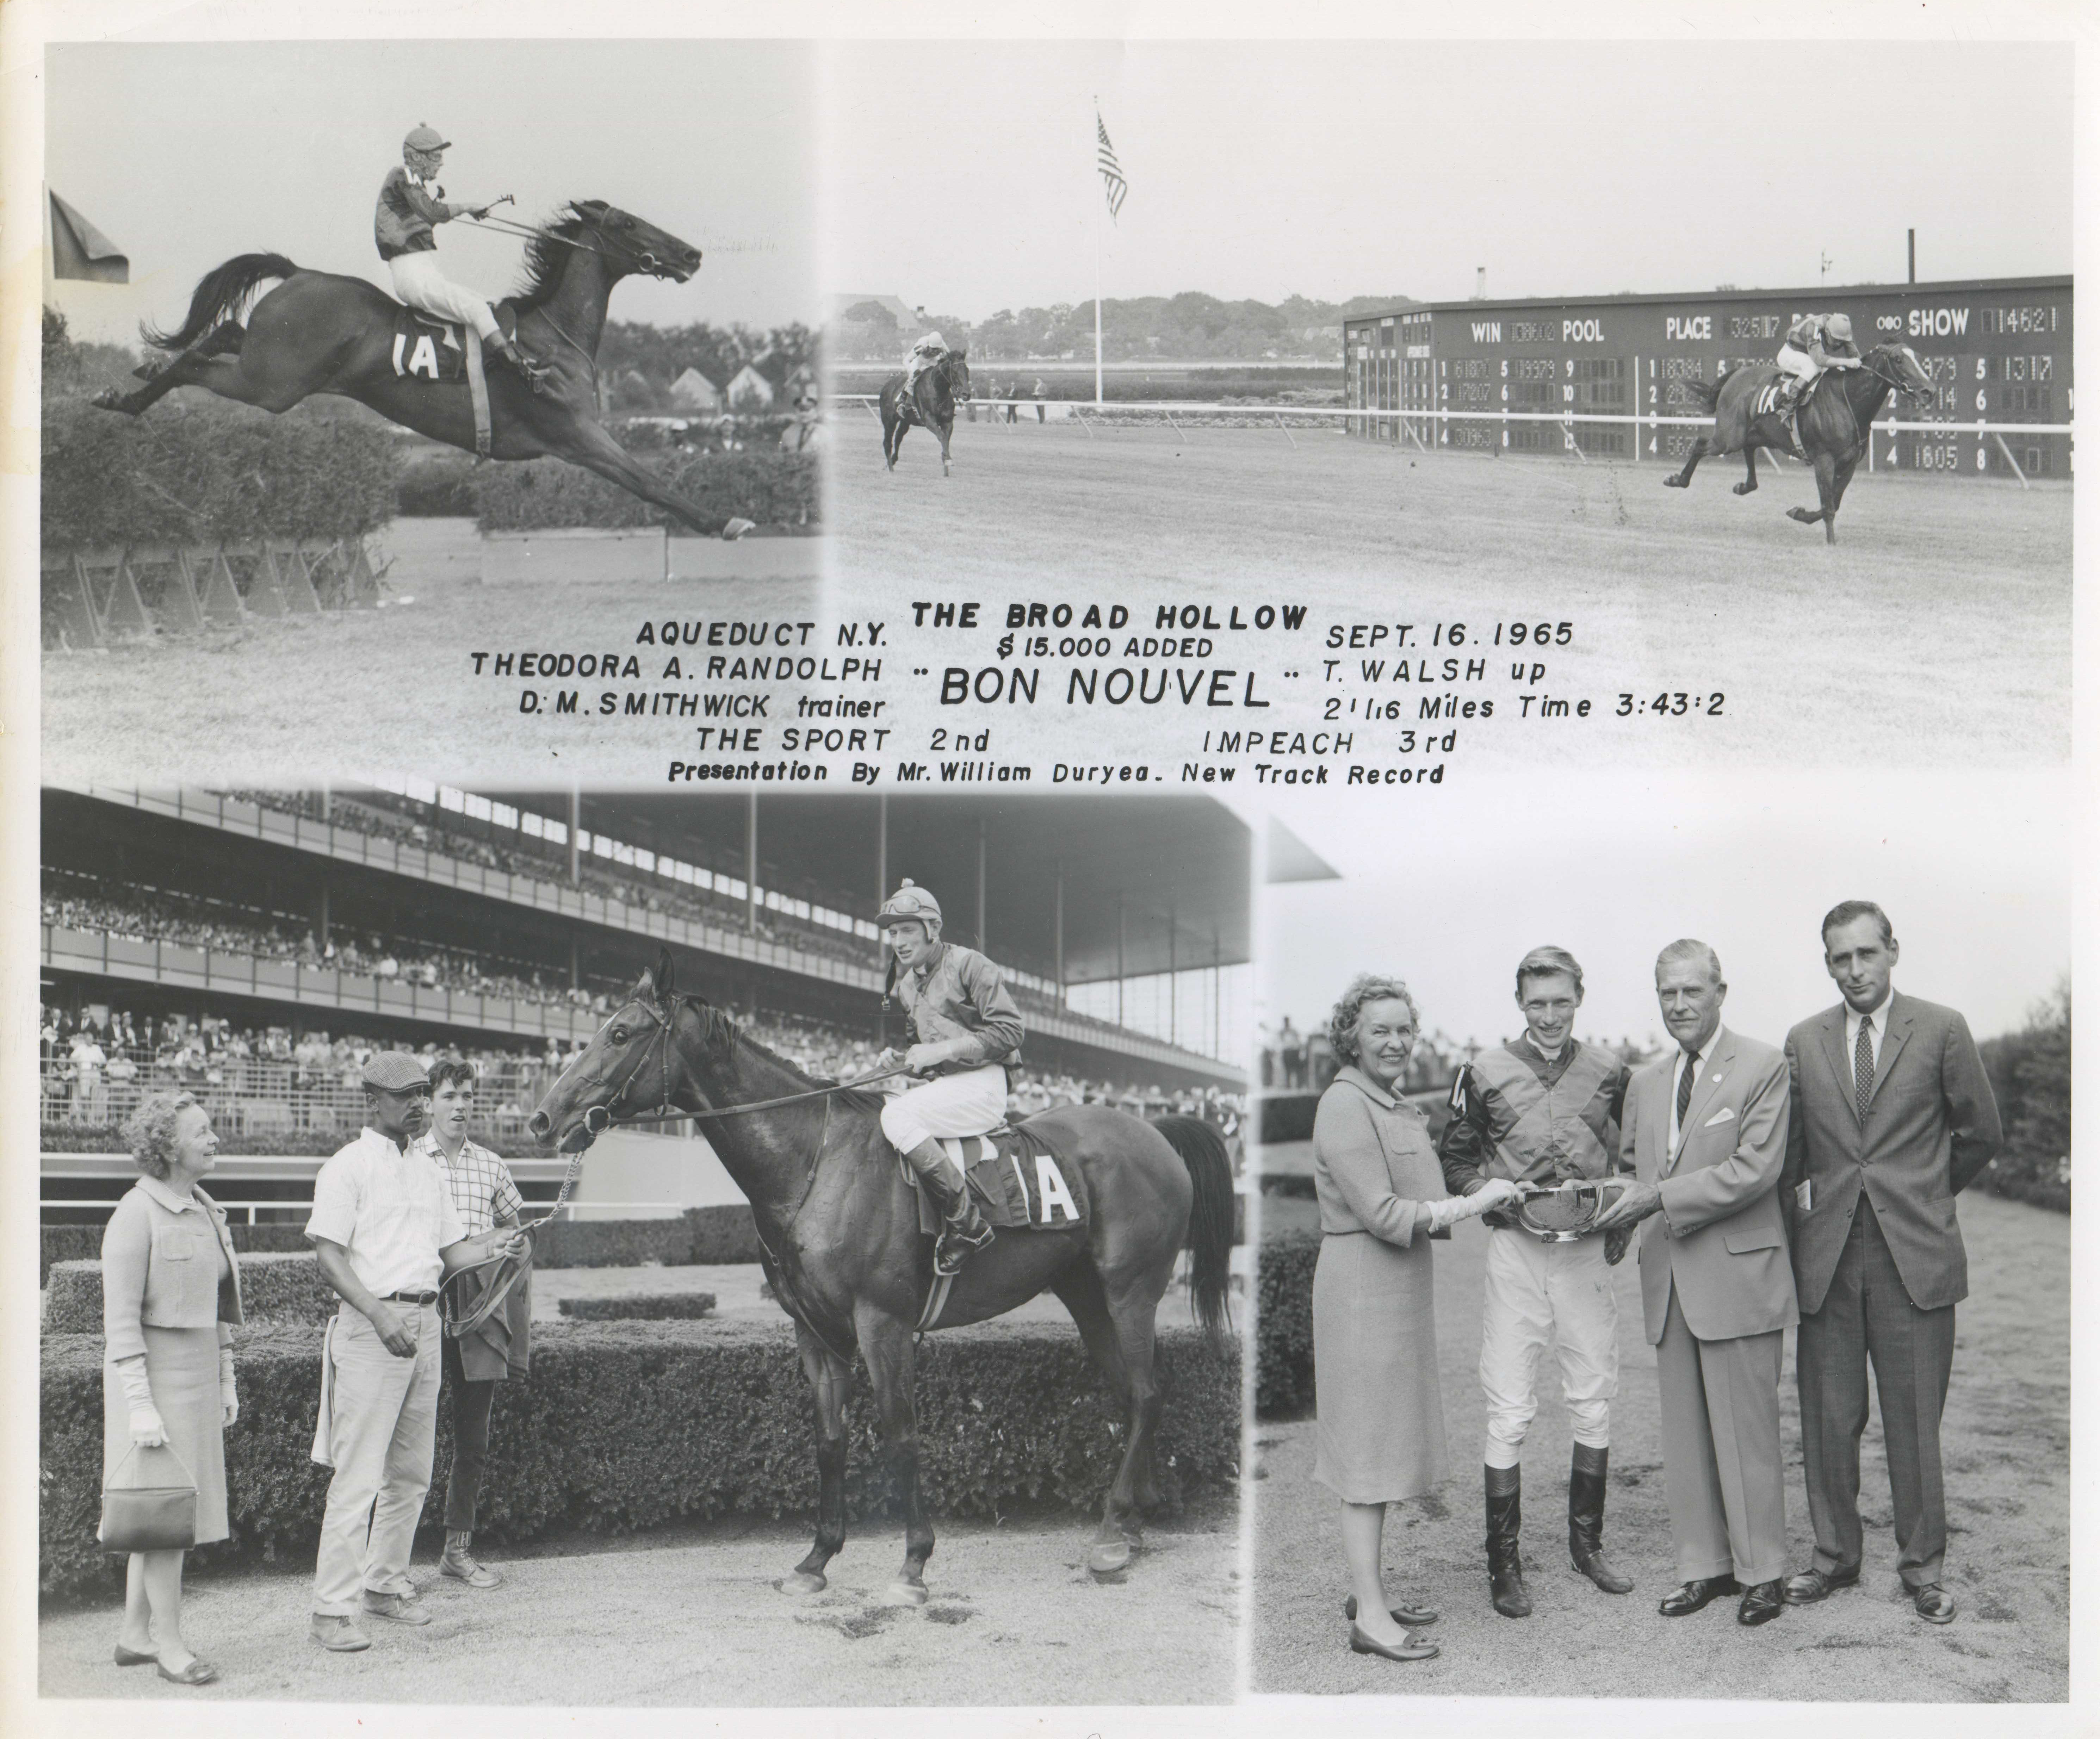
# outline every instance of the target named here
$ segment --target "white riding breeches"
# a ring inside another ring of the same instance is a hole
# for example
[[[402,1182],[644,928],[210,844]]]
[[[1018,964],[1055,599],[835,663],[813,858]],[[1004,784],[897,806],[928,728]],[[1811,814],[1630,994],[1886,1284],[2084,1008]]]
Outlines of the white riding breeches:
[[[1785,344],[1780,349],[1775,360],[1777,366],[1806,386],[1821,371],[1808,353],[1791,344]]]
[[[885,1137],[901,1151],[907,1154],[929,1140],[981,1135],[1000,1125],[1006,1119],[1007,1080],[1004,1065],[988,1064],[902,1087],[886,1100],[880,1115]]]
[[[1555,1343],[1575,1442],[1599,1448],[1608,1446],[1609,1404],[1617,1388],[1617,1304],[1601,1235],[1592,1234],[1571,1242],[1547,1242],[1522,1231],[1493,1228],[1489,1232],[1480,1373],[1487,1413],[1484,1462],[1493,1468],[1519,1466],[1523,1441],[1537,1409],[1538,1366],[1549,1342]]]
[[[435,249],[399,254],[389,263],[396,297],[408,306],[432,317],[470,324],[484,341],[498,333],[498,324],[488,300],[447,279],[439,267]]]

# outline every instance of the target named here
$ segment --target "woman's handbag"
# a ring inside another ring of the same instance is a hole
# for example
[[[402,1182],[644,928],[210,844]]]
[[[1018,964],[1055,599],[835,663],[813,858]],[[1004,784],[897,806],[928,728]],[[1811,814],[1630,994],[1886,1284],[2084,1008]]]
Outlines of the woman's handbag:
[[[115,1554],[189,1549],[196,1543],[198,1492],[193,1478],[171,1445],[143,1446],[135,1444],[104,1485],[99,1539],[103,1551]]]

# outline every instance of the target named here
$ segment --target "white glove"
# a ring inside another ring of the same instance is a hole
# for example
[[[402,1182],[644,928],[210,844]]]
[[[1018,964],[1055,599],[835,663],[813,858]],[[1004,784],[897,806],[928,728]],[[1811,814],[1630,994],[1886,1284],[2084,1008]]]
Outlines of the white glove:
[[[1480,1189],[1468,1195],[1450,1198],[1430,1203],[1431,1217],[1431,1232],[1443,1231],[1460,1220],[1474,1218],[1500,1206],[1521,1199],[1523,1193],[1520,1186],[1507,1179],[1490,1179]]]
[[[231,1427],[238,1420],[239,1409],[232,1351],[230,1347],[223,1347],[220,1351],[219,1385],[223,1413],[223,1427]]]
[[[168,1441],[165,1424],[153,1401],[143,1355],[119,1362],[114,1367],[128,1401],[130,1434],[135,1445],[143,1447],[160,1446]]]

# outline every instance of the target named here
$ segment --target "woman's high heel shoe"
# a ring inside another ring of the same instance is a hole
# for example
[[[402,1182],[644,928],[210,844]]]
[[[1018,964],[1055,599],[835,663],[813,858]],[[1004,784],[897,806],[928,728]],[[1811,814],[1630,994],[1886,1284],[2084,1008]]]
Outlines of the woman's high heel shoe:
[[[1411,1609],[1403,1605],[1391,1608],[1390,1615],[1395,1622],[1405,1626],[1420,1626],[1434,1623],[1440,1615],[1436,1610],[1426,1609]],[[1345,1598],[1344,1607],[1345,1617],[1353,1622],[1357,1618],[1358,1608],[1355,1596]]]
[[[1423,1660],[1436,1656],[1440,1652],[1437,1644],[1418,1640],[1411,1636],[1402,1644],[1392,1646],[1379,1643],[1365,1634],[1361,1627],[1352,1621],[1350,1627],[1349,1645],[1352,1652],[1377,1656],[1398,1662]]]

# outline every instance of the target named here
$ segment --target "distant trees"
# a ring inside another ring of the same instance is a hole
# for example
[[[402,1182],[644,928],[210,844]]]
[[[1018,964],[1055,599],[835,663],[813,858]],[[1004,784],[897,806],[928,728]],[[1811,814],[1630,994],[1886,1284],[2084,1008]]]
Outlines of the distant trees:
[[[1985,1041],[1979,1048],[1993,1088],[2005,1136],[2005,1147],[1982,1177],[1983,1185],[1996,1193],[2067,1211],[2070,1207],[2071,994],[2067,978],[2050,997],[2036,1004],[2023,1030]]]
[[[818,333],[800,322],[761,330],[736,324],[720,328],[701,322],[670,329],[616,320],[607,324],[598,351],[598,366],[615,410],[638,414],[664,410],[669,386],[690,367],[720,387],[730,381],[744,365],[772,355],[779,362],[783,374],[799,366],[819,364]]]

